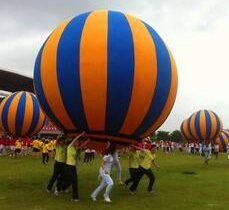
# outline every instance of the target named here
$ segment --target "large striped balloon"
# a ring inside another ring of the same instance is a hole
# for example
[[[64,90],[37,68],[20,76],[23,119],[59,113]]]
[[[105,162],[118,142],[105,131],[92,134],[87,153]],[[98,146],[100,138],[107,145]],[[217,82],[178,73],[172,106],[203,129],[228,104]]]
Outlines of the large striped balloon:
[[[68,19],[58,26],[48,38],[40,50],[36,60],[34,74],[34,85],[38,99],[43,109],[52,121],[59,127],[68,132],[76,132],[85,131],[90,137],[112,140],[131,143],[133,139],[143,138],[149,135],[159,127],[167,118],[173,106],[176,97],[177,87],[177,72],[175,63],[171,53],[154,29],[142,21],[129,15],[113,11],[95,11],[82,14],[72,19]]]
[[[220,135],[220,136],[215,139],[215,143],[219,144],[220,150],[221,152],[225,152],[227,148],[227,144],[229,144],[229,132],[225,130],[223,130]]]
[[[212,111],[205,110],[201,110],[197,112],[193,114],[192,114],[188,120],[188,126],[189,132],[195,140],[206,140],[211,141],[218,137],[220,134],[222,130],[222,123],[220,119],[217,114],[216,114]]]
[[[1,102],[0,107],[0,127],[7,133],[14,136],[30,136],[35,134],[40,131],[40,130],[43,126],[45,120],[45,116],[41,110],[39,103],[35,95],[31,93],[22,91],[20,92],[16,92],[11,95],[7,97]]]

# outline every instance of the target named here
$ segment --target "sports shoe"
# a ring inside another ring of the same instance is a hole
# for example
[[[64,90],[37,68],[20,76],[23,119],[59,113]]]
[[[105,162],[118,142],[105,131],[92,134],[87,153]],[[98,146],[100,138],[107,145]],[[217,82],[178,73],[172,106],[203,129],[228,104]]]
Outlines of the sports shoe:
[[[47,193],[51,193],[51,190],[47,189],[46,190]]]
[[[58,190],[56,189],[55,188],[54,195],[56,196],[60,195],[59,194]]]
[[[110,203],[112,202],[109,197],[105,197],[104,200],[105,202]]]
[[[130,194],[133,195],[137,194],[136,193],[136,191],[131,191],[130,189]]]
[[[91,196],[92,201],[95,201],[93,202],[97,201],[96,197]]]
[[[155,193],[155,191],[153,190],[149,191],[147,191],[151,194]]]
[[[78,199],[71,199],[72,202],[78,202],[80,200]]]

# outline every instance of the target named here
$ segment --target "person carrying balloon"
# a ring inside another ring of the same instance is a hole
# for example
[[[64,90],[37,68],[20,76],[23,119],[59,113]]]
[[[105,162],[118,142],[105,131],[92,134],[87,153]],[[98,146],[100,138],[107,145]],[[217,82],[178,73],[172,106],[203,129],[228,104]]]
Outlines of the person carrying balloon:
[[[76,201],[75,202],[79,201],[78,182],[77,168],[76,167],[77,163],[76,158],[77,160],[77,150],[81,149],[80,148],[85,146],[84,144],[80,145],[79,144],[78,140],[84,135],[84,132],[82,132],[82,133],[76,136],[67,147],[67,155],[65,168],[64,173],[64,179],[61,188],[64,191],[66,191],[69,186],[72,186],[72,201]],[[59,192],[55,192],[55,193],[57,196]]]
[[[129,148],[129,170],[130,178],[125,181],[124,183],[127,188],[129,184],[129,183],[133,182],[138,178],[139,170],[139,164],[140,160],[139,158],[139,154],[142,149],[143,148],[141,148],[136,145],[131,145]]]
[[[116,146],[115,144],[111,144],[109,143],[103,157],[100,169],[99,170],[99,175],[102,179],[102,180],[99,186],[92,192],[91,197],[93,201],[96,201],[97,199],[98,194],[106,187],[106,189],[104,195],[104,201],[109,203],[112,202],[110,198],[110,194],[114,183],[110,175],[111,170],[112,166],[114,160],[113,155],[114,154],[116,150]]]
[[[61,190],[61,186],[63,181],[63,176],[64,168],[66,163],[67,147],[64,137],[62,135],[60,138],[60,135],[57,139],[56,143],[56,147],[55,160],[53,173],[52,178],[51,178],[47,187],[47,192],[51,192],[53,184],[57,180],[56,190],[59,191]]]
[[[134,180],[133,184],[130,187],[131,194],[133,194],[135,193],[139,183],[142,177],[145,175],[149,178],[148,192],[153,192],[153,190],[152,188],[155,181],[155,177],[151,169],[151,167],[153,164],[155,168],[160,168],[158,164],[155,162],[156,156],[156,146],[154,145],[152,145],[151,148],[143,150],[144,156],[143,160],[141,161],[139,165],[138,178]]]
[[[113,158],[112,169],[114,165],[115,166],[117,171],[117,175],[116,179],[118,183],[118,184],[122,185],[123,184],[122,179],[122,169],[121,164],[119,159],[119,155],[117,151],[115,151],[112,155]]]

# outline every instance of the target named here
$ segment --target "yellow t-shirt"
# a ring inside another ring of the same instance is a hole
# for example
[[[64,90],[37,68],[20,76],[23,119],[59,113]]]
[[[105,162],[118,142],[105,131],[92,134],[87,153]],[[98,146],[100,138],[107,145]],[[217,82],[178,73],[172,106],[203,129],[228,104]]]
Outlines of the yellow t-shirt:
[[[134,152],[130,152],[129,155],[129,168],[139,168],[139,151],[132,151]]]
[[[21,143],[18,139],[15,143],[15,148],[17,149],[21,149],[22,147],[22,141]]]
[[[140,164],[140,166],[144,168],[145,169],[150,169],[152,164],[152,161],[155,160],[156,156],[156,154],[152,154],[151,151],[146,149],[145,151],[144,149],[144,157]]]
[[[38,140],[34,140],[32,143],[33,148],[40,149],[39,145],[39,141]]]
[[[70,147],[70,144],[67,148],[67,155],[66,164],[69,165],[75,166],[76,164],[76,149],[72,144]]]
[[[67,150],[66,145],[62,145],[58,144],[57,146],[56,144],[56,149],[55,160],[58,162],[66,163],[67,154]]]
[[[48,153],[48,146],[49,148],[48,144],[43,144],[42,147],[42,153]]]

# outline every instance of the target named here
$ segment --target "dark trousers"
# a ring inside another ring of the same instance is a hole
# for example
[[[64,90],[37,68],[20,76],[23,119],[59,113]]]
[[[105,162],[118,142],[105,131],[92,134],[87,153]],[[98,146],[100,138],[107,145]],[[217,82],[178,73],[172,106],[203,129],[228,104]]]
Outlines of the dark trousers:
[[[49,159],[49,153],[42,153],[42,160],[43,164],[44,164],[48,163]]]
[[[149,179],[148,189],[147,189],[149,192],[152,191],[152,188],[155,181],[155,177],[151,169],[145,169],[142,167],[140,167],[138,173],[138,178],[134,180],[133,184],[130,186],[130,190],[133,192],[135,192],[141,179],[145,174]]]
[[[72,198],[75,199],[79,199],[78,186],[78,178],[76,168],[76,166],[68,165],[65,166],[64,175],[64,181],[62,187],[63,190],[65,190],[69,187],[72,186]]]
[[[63,182],[63,178],[65,163],[60,162],[56,161],[55,160],[53,174],[51,178],[47,187],[47,189],[51,191],[52,188],[54,183],[55,183],[56,180],[57,182],[57,190],[60,191],[61,189],[62,184]]]
[[[125,185],[127,185],[137,179],[139,175],[139,168],[129,168],[130,178],[125,181]]]

